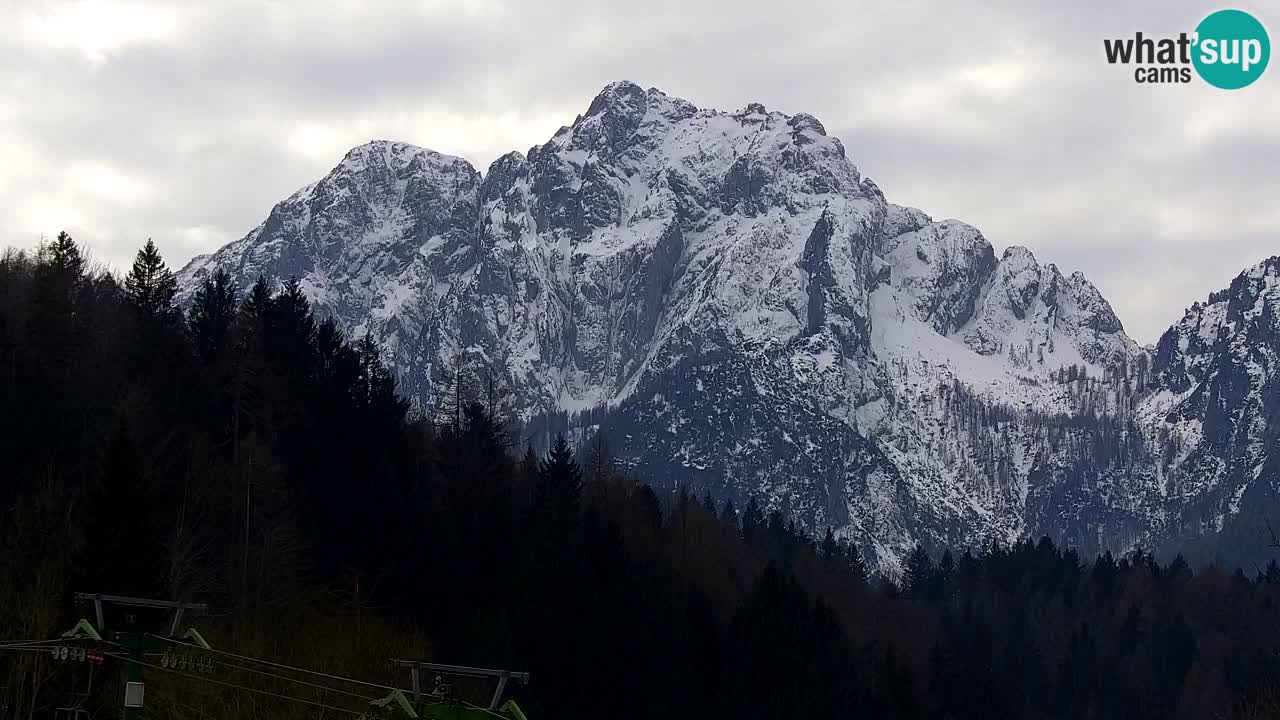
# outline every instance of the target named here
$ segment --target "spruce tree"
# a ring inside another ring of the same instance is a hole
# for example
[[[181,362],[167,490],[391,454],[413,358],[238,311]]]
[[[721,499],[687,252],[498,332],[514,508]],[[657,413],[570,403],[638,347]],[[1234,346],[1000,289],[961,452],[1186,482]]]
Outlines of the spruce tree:
[[[65,232],[60,232],[54,241],[40,247],[37,256],[34,312],[32,318],[37,328],[49,327],[51,321],[64,332],[70,332],[69,324],[73,318],[76,296],[85,278],[85,264],[80,249],[72,238]]]
[[[456,351],[448,358],[433,385],[434,402],[433,406],[433,422],[436,426],[449,428],[455,432],[460,432],[465,408],[475,399],[477,382],[465,352]]]
[[[825,566],[832,567],[839,554],[839,545],[837,540],[831,527],[827,527],[823,538],[819,546],[820,556]]]
[[[601,482],[613,477],[615,461],[606,436],[603,431],[598,431],[594,434],[588,457],[587,478],[593,482]]]
[[[366,331],[357,349],[359,364],[360,399],[367,407],[391,409],[399,402],[395,392],[395,380],[382,361],[381,352],[370,331]]]
[[[283,283],[280,293],[272,301],[272,318],[276,325],[277,330],[299,342],[312,342],[316,327],[313,314],[300,282],[295,275]]]
[[[70,277],[80,277],[84,272],[84,258],[78,246],[68,233],[63,231],[58,234],[53,242],[41,248],[40,257],[44,264],[55,272]]]
[[[519,477],[530,487],[536,484],[538,474],[539,460],[537,455],[531,443],[527,443],[524,455],[518,465]]]
[[[846,561],[851,572],[859,582],[866,583],[869,574],[861,550],[853,543],[849,543],[845,548]]]
[[[752,543],[756,534],[764,524],[764,517],[756,497],[752,494],[742,516],[742,536],[748,544]]]
[[[313,370],[317,354],[316,341],[317,325],[309,303],[296,276],[283,283],[280,293],[271,300],[267,314],[267,327],[266,342],[269,358],[295,382],[303,382]]]
[[[31,312],[27,319],[27,340],[34,350],[33,365],[46,372],[63,370],[76,360],[77,348],[83,340],[77,331],[84,314],[77,312],[77,302],[85,280],[85,263],[80,250],[74,240],[65,232],[60,232],[54,241],[39,248],[34,275],[34,294]]]
[[[218,355],[225,347],[229,331],[236,315],[236,290],[228,273],[220,268],[211,275],[206,277],[193,295],[189,318],[192,339],[199,357],[206,361]]]
[[[714,499],[710,491],[711,490],[706,490],[703,499],[703,506],[713,518],[716,514],[717,510]]]
[[[138,251],[131,269],[125,278],[125,290],[134,305],[146,320],[165,322],[172,320],[176,314],[174,302],[177,291],[176,277],[164,262],[154,242],[148,239],[144,246]]]
[[[949,582],[953,581],[956,573],[956,564],[950,549],[944,550],[944,552],[938,563],[937,569],[940,584],[945,586]]]
[[[535,492],[535,502],[540,512],[554,524],[569,524],[576,519],[580,506],[583,482],[581,469],[574,457],[574,453],[563,434],[559,434],[547,457],[541,461],[538,471],[538,480]]]
[[[259,274],[249,293],[245,308],[251,316],[260,321],[264,321],[269,312],[273,297],[271,290],[264,276]]]
[[[934,575],[935,567],[933,561],[923,546],[918,544],[909,555],[903,569],[901,588],[908,595],[919,597],[924,595]]]
[[[738,528],[738,514],[731,498],[726,500],[720,514],[721,522],[736,529]]]

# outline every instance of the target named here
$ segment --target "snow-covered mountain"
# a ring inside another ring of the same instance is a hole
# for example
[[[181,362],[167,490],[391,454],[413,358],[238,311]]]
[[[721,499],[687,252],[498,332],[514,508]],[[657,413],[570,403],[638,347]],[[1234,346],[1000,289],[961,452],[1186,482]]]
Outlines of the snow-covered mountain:
[[[1280,259],[1251,269],[1168,331],[1154,351],[1132,342],[1106,300],[1079,272],[1067,275],[1017,246],[999,256],[974,227],[889,203],[812,115],[774,113],[755,103],[733,114],[704,108],[622,81],[606,87],[582,115],[543,145],[498,158],[483,176],[464,160],[400,143],[375,142],[353,149],[327,176],[278,204],[259,227],[213,254],[196,258],[179,275],[186,295],[215,267],[227,268],[245,289],[261,274],[275,282],[295,275],[317,307],[354,334],[372,331],[400,376],[401,387],[428,413],[460,363],[495,379],[513,415],[535,427],[555,427],[567,412],[604,431],[625,462],[660,484],[689,486],[743,503],[752,495],[816,528],[829,525],[865,544],[888,570],[915,542],[960,546],[1046,533],[1091,549],[1176,545],[1221,531],[1251,492],[1270,494],[1277,477],[1269,419],[1275,415]]]

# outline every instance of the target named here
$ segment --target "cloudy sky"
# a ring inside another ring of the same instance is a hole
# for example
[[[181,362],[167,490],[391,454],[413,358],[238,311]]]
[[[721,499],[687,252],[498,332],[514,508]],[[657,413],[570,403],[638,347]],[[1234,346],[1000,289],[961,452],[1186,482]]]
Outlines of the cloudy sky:
[[[707,107],[735,109],[756,101],[771,109],[815,114],[892,201],[975,224],[1001,249],[1018,243],[1066,271],[1082,269],[1113,303],[1132,336],[1149,343],[1191,303],[1225,284],[1243,268],[1280,251],[1280,67],[1242,91],[1220,91],[1203,84],[1144,86],[1125,68],[1104,63],[1102,38],[1187,32],[1218,6],[1192,2],[1030,2],[1018,0],[889,3],[728,0],[243,0],[151,2],[143,0],[0,0],[0,245],[34,246],[40,237],[66,227],[104,262],[124,268],[141,241],[153,236],[173,266],[244,234],[287,194],[324,174],[350,146],[376,138],[401,140],[466,157],[481,168],[509,149],[526,150],[572,120],[607,81],[629,79]],[[1280,8],[1258,2],[1236,2],[1273,30],[1280,29]]]

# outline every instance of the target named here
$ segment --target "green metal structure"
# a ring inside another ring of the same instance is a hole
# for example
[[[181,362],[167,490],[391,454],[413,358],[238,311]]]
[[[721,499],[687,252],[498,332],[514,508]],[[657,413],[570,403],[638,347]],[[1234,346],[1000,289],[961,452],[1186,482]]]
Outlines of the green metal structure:
[[[370,715],[381,720],[528,720],[515,700],[503,700],[503,694],[509,681],[525,684],[529,683],[529,672],[490,669],[412,660],[392,659],[392,665],[410,670],[412,687],[411,691],[394,690],[388,695],[370,703]],[[487,708],[454,697],[451,685],[444,682],[444,676],[449,676],[497,681]],[[435,674],[435,687],[428,692],[423,689],[423,672]]]
[[[123,720],[140,720],[146,694],[142,671],[144,666],[179,672],[210,673],[214,668],[213,649],[197,629],[188,626],[185,633],[179,634],[184,613],[205,611],[205,604],[188,603],[77,592],[76,601],[91,606],[93,621],[85,618],[59,637],[60,644],[50,648],[57,660],[90,661],[89,683],[92,688],[92,666],[109,656],[124,662],[125,690],[119,718]],[[360,720],[529,720],[514,700],[502,698],[509,680],[527,685],[530,673],[407,660],[392,660],[392,665],[410,670],[412,689],[402,690],[383,685],[373,686],[392,690],[384,697],[370,701]],[[444,677],[466,677],[473,681],[496,683],[487,707],[472,703],[455,694],[451,683],[445,682]],[[57,709],[57,720],[91,720],[82,704],[88,693]],[[429,691],[423,687],[424,671],[434,675],[435,685]],[[159,656],[158,665],[149,664],[147,656]],[[347,679],[334,676],[324,676],[339,681]],[[277,696],[290,701],[298,698]]]
[[[146,654],[160,654],[169,648],[166,639],[178,639],[178,631],[185,612],[201,612],[207,609],[203,603],[190,603],[91,593],[75,593],[76,602],[92,605],[97,625],[83,619],[63,637],[85,639],[102,642],[104,637],[127,656],[125,672],[125,695],[121,710],[121,720],[139,720],[144,703],[145,691],[142,674]],[[206,649],[210,647],[193,627],[179,640]],[[148,620],[154,622],[161,618],[160,627],[149,626]],[[165,632],[164,627],[167,631],[164,636],[152,635],[156,631]],[[108,616],[116,612],[108,629]]]
[[[395,690],[386,696],[370,702],[370,717],[380,720],[494,720],[495,716],[512,720],[527,720],[526,716],[514,700],[508,700],[495,710],[468,704],[454,699],[426,695],[419,701],[412,701],[400,690]]]

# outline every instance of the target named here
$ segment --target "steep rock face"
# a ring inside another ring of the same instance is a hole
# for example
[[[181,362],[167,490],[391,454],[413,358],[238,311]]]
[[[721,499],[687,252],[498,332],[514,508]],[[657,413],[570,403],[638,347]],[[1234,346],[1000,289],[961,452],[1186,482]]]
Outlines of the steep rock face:
[[[276,282],[296,276],[319,313],[335,316],[349,333],[360,335],[367,329],[375,333],[402,377],[404,389],[412,394],[426,389],[422,379],[431,375],[434,358],[446,347],[451,323],[465,285],[480,258],[474,230],[481,176],[464,160],[402,143],[374,142],[352,149],[327,176],[276,205],[264,222],[244,237],[213,254],[196,258],[180,272],[180,300],[187,300],[205,274],[217,266],[229,270],[244,295],[260,275]]]
[[[1016,245],[1006,250],[981,296],[977,312],[962,334],[965,343],[976,352],[987,355],[1003,352],[1034,354],[1038,363],[1047,351],[1051,355],[1064,337],[1079,356],[1078,360],[1102,368],[1111,368],[1130,361],[1140,352],[1138,346],[1124,334],[1122,326],[1111,307],[1092,284],[1078,271],[1066,279],[1053,263],[1042,267],[1028,249]]]
[[[864,238],[877,223],[878,192],[864,185],[838,142],[825,136],[816,121],[792,118],[754,106],[735,114],[699,110],[690,104],[625,82],[606,87],[583,116],[524,158],[511,154],[495,162],[483,184],[479,236],[488,261],[481,271],[484,301],[499,320],[523,414],[577,409],[626,397],[679,328],[740,341],[785,340],[830,328],[850,350],[866,346],[865,268],[870,258]]]
[[[1181,463],[1166,479],[1167,492],[1187,503],[1176,522],[1200,534],[1221,531],[1241,514],[1246,497],[1253,497],[1252,528],[1254,545],[1240,550],[1256,553],[1272,540],[1258,531],[1266,519],[1256,517],[1264,508],[1274,510],[1280,474],[1280,461],[1274,453],[1280,433],[1280,257],[1273,257],[1241,273],[1225,290],[1212,294],[1206,303],[1196,303],[1158,340],[1152,369],[1162,388],[1145,406],[1148,424],[1179,429]]]
[[[890,232],[899,232],[882,244],[881,252],[892,269],[892,281],[916,318],[928,324],[940,335],[949,335],[960,329],[973,318],[981,292],[997,267],[992,247],[976,228],[954,221],[926,224],[915,230],[895,228]]]
[[[402,389],[427,413],[462,364],[499,384],[512,415],[537,430],[558,427],[563,414],[589,410],[572,428],[607,433],[625,462],[665,486],[691,485],[743,504],[751,494],[813,527],[833,526],[872,549],[886,571],[916,542],[969,545],[1043,532],[1095,549],[1179,541],[1213,532],[1239,508],[1221,497],[1263,461],[1274,365],[1274,265],[1258,270],[1208,305],[1192,309],[1151,354],[1128,338],[1110,306],[1079,272],[1067,276],[1016,246],[999,256],[976,228],[888,203],[814,117],[768,111],[757,103],[733,113],[711,110],[624,81],[604,88],[584,113],[542,145],[497,159],[482,178],[466,161],[398,143],[375,142],[352,150],[330,174],[276,206],[262,226],[212,255],[195,259],[179,276],[186,297],[211,268],[226,267],[245,289],[261,274],[275,282],[296,275],[313,301],[350,333],[373,332],[398,372]],[[1245,420],[1231,409],[1252,402],[1260,409]]]

